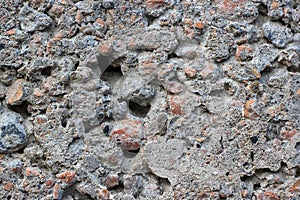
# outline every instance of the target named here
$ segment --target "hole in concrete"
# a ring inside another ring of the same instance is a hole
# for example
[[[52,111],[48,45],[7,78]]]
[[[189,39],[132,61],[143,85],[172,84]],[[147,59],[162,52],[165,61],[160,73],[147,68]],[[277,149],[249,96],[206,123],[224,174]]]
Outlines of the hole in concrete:
[[[24,147],[20,149],[17,151],[16,152],[20,154],[24,154],[25,145]]]
[[[150,105],[144,106],[142,106],[132,101],[129,101],[129,108],[132,113],[133,114],[138,117],[146,117],[151,107]]]
[[[20,114],[25,118],[30,116],[31,115],[28,111],[28,107],[30,104],[26,101],[23,102],[23,103],[19,105],[15,105],[13,106],[9,105],[8,108]]]
[[[297,142],[295,146],[295,149],[299,151],[300,151],[300,142]]]
[[[129,158],[135,158],[133,157],[137,156],[138,152],[139,154],[140,149],[136,149],[138,150],[123,150],[123,153],[124,157]]]
[[[85,200],[92,200],[91,196],[82,194],[76,190],[74,185],[72,185],[70,186],[64,190],[62,195],[62,199],[68,199]]]
[[[253,162],[254,160],[254,152],[251,151],[250,153],[250,157]]]
[[[51,75],[51,71],[52,71],[51,67],[45,67],[47,68],[43,68],[41,71],[41,75],[46,76],[50,76]]]
[[[148,25],[149,27],[152,23],[153,25],[153,23],[156,18],[150,15],[147,15],[146,13],[145,18],[146,16]]]
[[[291,67],[293,66],[289,67],[286,69],[290,72],[295,72],[293,73],[299,72],[300,74],[300,67]]]
[[[227,200],[227,198],[228,200],[227,195],[223,194],[225,196],[222,196],[222,194],[219,194],[219,199],[222,200]]]
[[[267,168],[263,168],[255,170],[255,172],[257,175],[261,175],[267,173],[273,173],[271,169]]]
[[[109,125],[105,125],[103,129],[103,133],[107,136],[109,136],[109,135],[111,128]]]
[[[250,138],[250,139],[252,143],[252,144],[256,144],[258,140],[258,137],[257,136],[253,136],[251,137]]]
[[[68,120],[70,117],[69,112],[67,110],[63,110],[63,112],[61,114],[60,120],[61,118],[60,122],[61,120],[61,125],[64,127],[68,126],[67,125]]]
[[[247,168],[248,167],[251,165],[247,162],[246,162],[242,165]]]
[[[255,183],[253,186],[254,191],[255,190],[257,190],[261,187],[260,183]]]
[[[297,166],[295,176],[296,178],[300,177],[300,168],[298,167]]]
[[[104,107],[100,106],[102,107],[97,107],[96,110],[96,114],[97,120],[101,123],[105,118]]]
[[[123,75],[122,71],[120,66],[118,64],[117,66],[113,64],[109,65],[108,67],[102,75],[101,78],[103,81],[107,81],[111,86],[119,80]]]
[[[167,189],[167,188],[171,186],[171,184],[167,178],[163,178],[159,177],[158,179],[158,183],[160,192],[160,195],[164,195],[163,194]]]
[[[245,182],[250,178],[252,177],[245,175],[243,176],[240,177],[240,178],[242,182]]]
[[[168,60],[174,58],[180,58],[174,53],[172,53],[168,55]]]
[[[230,84],[226,82],[225,84],[224,82],[224,89],[227,91],[229,91],[231,87],[231,85]]]
[[[282,121],[277,122],[271,121],[267,126],[267,132],[265,138],[266,136],[267,141],[269,141],[279,137],[279,134],[281,130],[285,123],[286,122]]]
[[[4,49],[5,48],[5,44],[1,43],[0,44],[0,50]]]
[[[268,12],[268,10],[267,5],[266,5],[262,3],[259,5],[258,6],[258,10],[259,14],[264,15],[262,16],[267,16]]]

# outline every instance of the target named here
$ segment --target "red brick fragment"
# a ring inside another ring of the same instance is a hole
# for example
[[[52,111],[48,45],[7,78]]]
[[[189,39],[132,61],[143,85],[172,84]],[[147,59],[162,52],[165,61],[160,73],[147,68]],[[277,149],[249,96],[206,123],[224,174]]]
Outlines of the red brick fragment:
[[[53,194],[53,199],[58,199],[59,197],[60,188],[61,188],[59,184],[57,182],[54,186],[53,192],[52,196]]]
[[[50,179],[45,182],[45,186],[49,188],[53,186],[54,185],[54,181],[51,179]]]
[[[147,8],[153,9],[157,9],[159,7],[163,5],[165,5],[166,1],[165,3],[165,0],[147,0],[145,4]]]
[[[74,171],[66,171],[68,172],[64,172],[56,175],[57,178],[61,179],[66,183],[70,183],[74,178],[76,174],[76,172]]]
[[[264,194],[265,196],[270,198],[272,200],[280,200],[280,197],[276,194],[275,193],[270,191],[266,191]]]
[[[21,103],[24,96],[23,85],[25,82],[25,80],[23,79],[17,79],[9,88],[7,92],[6,101],[7,104],[12,105],[17,105]]]
[[[244,117],[245,117],[252,120],[256,118],[257,117],[259,116],[254,112],[253,108],[255,104],[255,100],[253,99],[251,99],[245,103],[244,110]]]
[[[119,185],[119,180],[118,175],[108,175],[106,178],[105,183],[107,188],[110,189],[118,185]]]
[[[300,184],[300,179],[298,179],[291,187],[289,190],[289,192],[300,192],[300,186],[299,188]]]
[[[179,98],[173,95],[170,98],[170,108],[172,113],[176,115],[182,115],[182,111],[181,107],[182,103]]]
[[[184,68],[184,71],[187,76],[191,78],[195,77],[197,71],[195,70],[197,69],[191,68],[186,68],[188,67]]]
[[[10,183],[8,183],[4,185],[3,189],[6,191],[11,191],[14,186],[14,184]]]
[[[16,33],[16,29],[14,28],[9,30],[5,33],[8,35],[14,35]]]
[[[26,168],[26,176],[31,176],[29,175],[38,176],[41,174],[35,169],[33,168],[28,168],[30,167]]]
[[[195,22],[194,25],[195,28],[200,29],[204,29],[204,23],[200,21],[199,22]]]
[[[108,55],[112,50],[112,46],[110,42],[108,41],[107,41],[103,43],[99,46],[99,51],[101,55]]]
[[[97,195],[99,198],[100,199],[104,199],[105,200],[109,199],[109,194],[110,194],[108,190],[105,188],[103,188],[99,190],[97,194]]]
[[[62,15],[60,14],[62,14],[64,10],[64,6],[57,4],[53,4],[53,5],[49,11],[51,13],[52,13],[58,17]]]
[[[243,5],[246,1],[247,0],[237,0],[239,1],[233,0],[225,0],[221,1],[221,8],[223,12],[227,13],[231,13],[235,11],[236,7]]]
[[[113,130],[110,136],[111,141],[116,142],[114,143],[119,143],[122,149],[129,150],[138,150],[140,147],[140,139],[143,129],[142,125],[140,121],[132,120],[121,120],[123,121],[119,121],[117,126],[116,126],[115,130]]]
[[[293,138],[294,134],[295,136],[297,132],[297,130],[293,129],[295,130],[291,130],[289,131],[287,130],[282,132],[282,136],[286,139],[290,139]]]

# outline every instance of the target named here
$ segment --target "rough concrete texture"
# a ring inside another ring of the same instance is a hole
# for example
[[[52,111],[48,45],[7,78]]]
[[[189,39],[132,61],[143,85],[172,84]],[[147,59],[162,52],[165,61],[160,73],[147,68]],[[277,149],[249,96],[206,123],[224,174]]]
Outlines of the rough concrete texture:
[[[0,0],[0,199],[80,200],[99,199],[141,200],[164,199],[244,199],[259,200],[300,199],[300,0],[198,0],[83,0]]]

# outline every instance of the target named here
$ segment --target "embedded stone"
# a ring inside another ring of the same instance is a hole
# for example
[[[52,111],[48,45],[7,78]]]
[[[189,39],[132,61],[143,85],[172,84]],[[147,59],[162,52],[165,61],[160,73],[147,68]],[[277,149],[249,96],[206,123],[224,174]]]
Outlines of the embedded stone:
[[[22,148],[26,143],[27,139],[27,135],[24,127],[20,122],[21,116],[15,113],[11,112],[5,112],[0,115],[0,153],[8,153],[16,151]]]

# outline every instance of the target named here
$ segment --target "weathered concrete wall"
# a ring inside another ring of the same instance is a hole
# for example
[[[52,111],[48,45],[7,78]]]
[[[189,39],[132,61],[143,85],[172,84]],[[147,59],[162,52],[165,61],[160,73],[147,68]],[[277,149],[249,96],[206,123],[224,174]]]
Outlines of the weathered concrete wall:
[[[81,1],[77,0],[0,0],[0,199],[169,199],[300,199],[300,0],[213,0],[209,1],[143,0],[122,1],[118,0]]]

